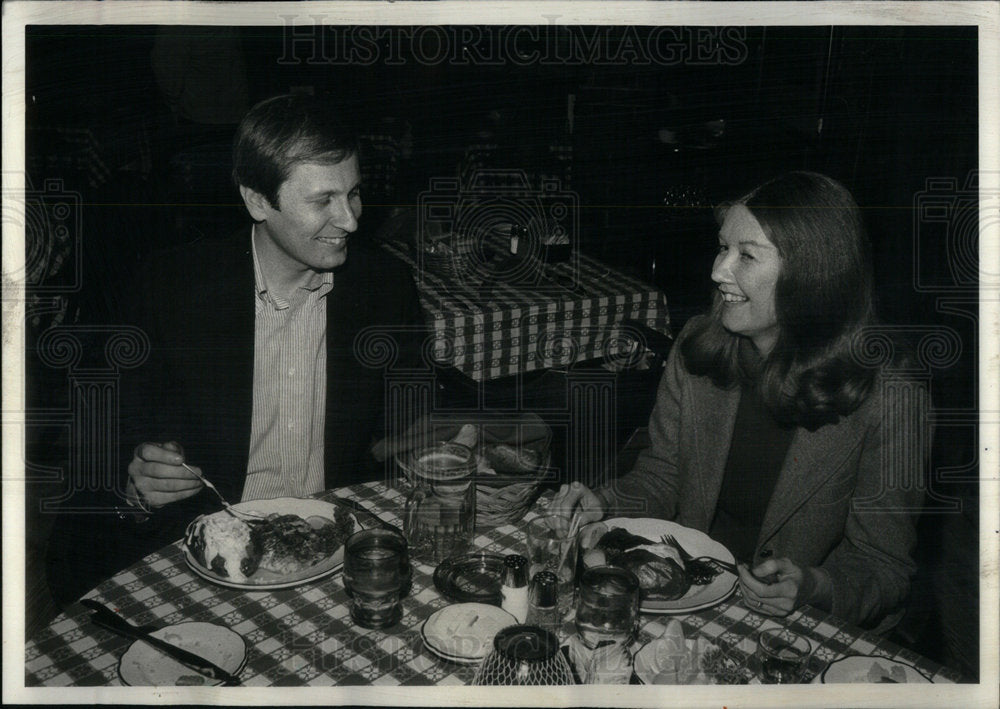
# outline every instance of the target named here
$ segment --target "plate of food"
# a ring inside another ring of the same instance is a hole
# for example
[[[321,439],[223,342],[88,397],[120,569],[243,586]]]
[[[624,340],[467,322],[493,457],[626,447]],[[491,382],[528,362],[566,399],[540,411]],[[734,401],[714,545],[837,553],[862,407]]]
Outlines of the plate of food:
[[[424,644],[434,654],[449,661],[461,664],[478,664],[492,651],[494,636],[505,627],[517,624],[516,617],[496,606],[480,603],[458,603],[438,610],[425,621],[420,630]]]
[[[881,656],[863,655],[850,655],[831,662],[827,667],[816,679],[816,683],[930,683],[933,681],[919,670],[907,663]]]
[[[730,564],[736,563],[733,555],[722,545],[701,532],[669,521],[646,518],[617,518],[588,525],[581,530],[579,537],[581,563],[586,567],[608,564],[629,568],[640,580],[640,610],[645,613],[677,614],[688,613],[713,606],[728,598],[735,590],[738,580],[737,575],[712,563],[707,571],[684,560],[684,551],[692,558],[709,557]],[[672,537],[675,543],[670,543],[667,537]]]
[[[174,646],[193,653],[213,663],[233,675],[237,675],[243,667],[248,656],[244,638],[228,628],[215,624],[203,622],[185,622],[164,627],[152,632],[153,636]],[[120,658],[118,669],[123,682],[131,686],[202,686],[219,685],[223,681],[210,679],[166,655],[142,640],[135,640]]]
[[[277,498],[233,504],[234,509],[263,516],[260,521],[235,516],[226,511],[200,516],[189,525],[184,540],[185,559],[190,568],[201,577],[218,584],[232,588],[263,591],[290,588],[322,578],[339,571],[343,564],[343,545],[347,538],[362,527],[350,512],[321,500],[297,498]]]
[[[695,684],[748,684],[753,682],[753,675],[737,654],[727,653],[702,636],[687,638],[679,621],[671,619],[662,635],[643,646],[634,656],[634,673],[642,684],[658,685]]]

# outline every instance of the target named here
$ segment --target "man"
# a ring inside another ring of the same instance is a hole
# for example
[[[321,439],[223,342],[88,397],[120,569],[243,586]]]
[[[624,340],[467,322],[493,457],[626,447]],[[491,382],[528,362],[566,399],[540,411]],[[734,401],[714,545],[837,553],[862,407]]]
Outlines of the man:
[[[221,508],[196,474],[205,475],[228,501],[304,495],[377,477],[369,447],[385,428],[385,370],[367,365],[357,350],[359,333],[372,328],[395,338],[395,368],[420,367],[421,315],[415,289],[405,266],[367,243],[352,240],[362,212],[357,140],[335,114],[307,96],[279,96],[256,105],[241,122],[234,145],[234,175],[253,225],[228,238],[189,245],[152,258],[123,297],[125,321],[144,330],[151,344],[150,359],[122,384],[122,466],[127,469],[126,506],[118,515],[66,515],[62,529],[100,554],[64,550],[55,538],[50,546],[50,585],[58,600],[71,601],[103,578],[182,535],[185,527],[197,514]]]

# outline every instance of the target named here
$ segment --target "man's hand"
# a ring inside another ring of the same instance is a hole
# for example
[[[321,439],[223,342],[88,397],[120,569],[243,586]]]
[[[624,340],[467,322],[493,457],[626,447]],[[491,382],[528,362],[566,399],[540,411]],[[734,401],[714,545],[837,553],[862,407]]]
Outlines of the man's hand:
[[[604,502],[588,488],[578,481],[568,485],[562,485],[555,495],[548,508],[551,513],[571,517],[574,512],[579,512],[580,523],[585,524],[601,520],[606,512]]]
[[[803,568],[785,558],[766,560],[751,571],[746,564],[739,564],[739,579],[744,599],[748,607],[760,613],[776,616],[786,616],[800,606],[826,595],[825,577],[812,568]]]
[[[180,445],[173,441],[163,444],[145,442],[136,447],[133,458],[128,467],[129,481],[127,495],[130,500],[136,499],[142,507],[143,502],[151,508],[156,508],[191,497],[202,488],[203,484],[196,475],[180,465],[184,462],[183,450]]]

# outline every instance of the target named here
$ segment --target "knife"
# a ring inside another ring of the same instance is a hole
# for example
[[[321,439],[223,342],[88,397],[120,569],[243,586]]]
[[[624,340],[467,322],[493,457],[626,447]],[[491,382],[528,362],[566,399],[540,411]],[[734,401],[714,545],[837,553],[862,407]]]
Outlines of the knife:
[[[382,519],[365,507],[356,501],[334,496],[329,496],[321,499],[335,505],[340,506],[362,515],[372,520],[380,526],[386,529],[402,534],[402,530],[395,525]]]
[[[198,655],[173,645],[151,635],[149,631],[134,626],[100,603],[91,599],[81,599],[80,604],[96,612],[89,619],[95,624],[117,634],[146,642],[168,656],[200,674],[212,679],[222,681],[224,686],[233,686],[241,684],[237,677]]]

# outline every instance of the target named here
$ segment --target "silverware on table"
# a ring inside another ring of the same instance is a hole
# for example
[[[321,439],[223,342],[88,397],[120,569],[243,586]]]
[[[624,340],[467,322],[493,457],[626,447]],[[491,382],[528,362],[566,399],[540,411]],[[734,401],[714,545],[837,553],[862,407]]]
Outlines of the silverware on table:
[[[235,686],[241,684],[238,678],[210,661],[196,654],[175,646],[150,634],[148,626],[140,627],[135,626],[123,619],[106,606],[92,599],[81,599],[80,604],[95,612],[89,619],[95,624],[117,634],[145,642],[189,668],[211,679],[222,681],[224,686]]]
[[[211,481],[192,467],[185,463],[181,463],[182,466],[197,477],[203,484],[214,492],[227,512],[236,517],[247,519],[252,521],[257,520],[263,520],[267,517],[254,513],[248,512],[234,508],[222,495]]]
[[[367,508],[356,501],[331,495],[320,499],[333,504],[342,507],[373,521],[382,528],[402,534],[402,530],[397,526],[389,522],[384,520]]]
[[[711,577],[718,573],[712,566],[714,564],[725,570],[738,576],[739,572],[735,564],[709,556],[704,556],[694,557],[681,546],[672,535],[666,534],[662,536],[662,542],[677,549],[685,563],[689,571],[696,576]]]

